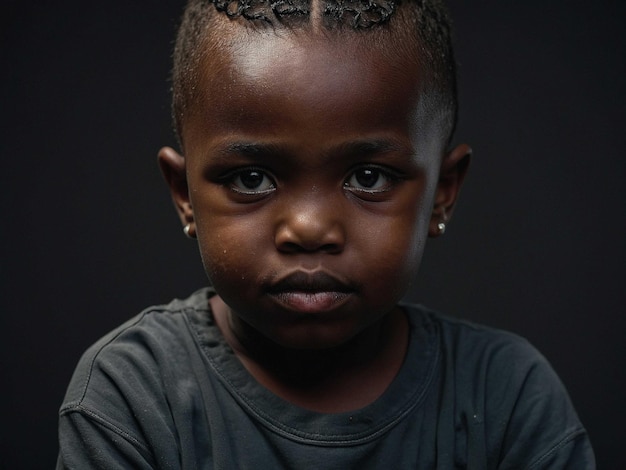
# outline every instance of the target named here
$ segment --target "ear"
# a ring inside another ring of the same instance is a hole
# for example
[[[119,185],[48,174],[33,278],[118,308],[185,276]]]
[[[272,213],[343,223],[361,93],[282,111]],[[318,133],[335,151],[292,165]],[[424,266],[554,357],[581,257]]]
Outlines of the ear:
[[[451,218],[458,195],[469,165],[472,152],[472,150],[467,144],[461,144],[446,154],[442,162],[434,200],[434,204],[429,227],[429,236],[434,237],[441,235],[445,229],[445,225]]]
[[[196,230],[192,206],[190,201],[186,173],[186,167],[185,158],[170,147],[163,147],[158,154],[158,162],[162,173],[169,187],[176,210],[188,236],[195,238]]]

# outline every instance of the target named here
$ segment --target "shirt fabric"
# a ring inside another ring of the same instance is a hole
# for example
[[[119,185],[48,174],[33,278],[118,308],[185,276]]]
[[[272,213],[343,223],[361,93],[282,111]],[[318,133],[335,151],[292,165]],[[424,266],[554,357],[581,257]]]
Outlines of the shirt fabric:
[[[209,307],[210,289],[202,289],[187,299],[147,309],[94,344],[80,359],[60,411],[59,431],[60,447],[57,469],[338,469],[595,469],[592,448],[564,388],[548,363],[528,342],[516,335],[441,316],[423,307],[403,305],[409,319],[410,339],[406,358],[398,374],[383,395],[373,403],[355,412],[324,414],[310,411],[289,403],[262,387],[244,368],[217,328]]]

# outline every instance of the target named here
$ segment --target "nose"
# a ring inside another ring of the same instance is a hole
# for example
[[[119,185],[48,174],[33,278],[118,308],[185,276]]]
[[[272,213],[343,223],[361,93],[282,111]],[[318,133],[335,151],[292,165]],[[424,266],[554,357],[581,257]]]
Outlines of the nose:
[[[341,214],[336,205],[318,195],[310,198],[306,201],[296,200],[290,202],[282,207],[275,235],[275,244],[278,250],[285,253],[320,252],[332,254],[340,253],[344,248],[346,236]]]

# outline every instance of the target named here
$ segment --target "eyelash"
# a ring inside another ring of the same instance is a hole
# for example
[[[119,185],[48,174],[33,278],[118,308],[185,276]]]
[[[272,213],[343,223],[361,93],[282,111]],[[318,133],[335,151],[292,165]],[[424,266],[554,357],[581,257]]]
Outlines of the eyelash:
[[[387,168],[376,165],[364,165],[359,167],[352,169],[344,181],[343,186],[344,190],[348,191],[360,197],[371,198],[386,192],[390,191],[393,187],[401,178],[399,174]],[[236,169],[227,173],[220,178],[219,182],[241,196],[258,198],[268,195],[277,189],[277,185],[274,177],[267,171],[261,168],[253,167]],[[259,179],[259,186],[263,184],[265,187],[261,189],[249,188],[245,188],[246,184],[241,177],[250,177]],[[378,187],[366,187],[363,181],[358,181],[359,176],[369,177],[375,176],[374,183],[370,186],[380,186]],[[378,184],[381,178],[385,180],[381,186]],[[359,172],[368,173],[359,175]],[[362,186],[362,187],[355,185],[355,183]]]

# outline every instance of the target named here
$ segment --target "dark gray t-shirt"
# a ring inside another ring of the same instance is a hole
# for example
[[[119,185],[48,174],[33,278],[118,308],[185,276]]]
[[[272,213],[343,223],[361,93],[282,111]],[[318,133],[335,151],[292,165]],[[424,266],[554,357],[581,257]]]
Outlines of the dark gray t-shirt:
[[[176,300],[168,305],[150,308],[101,339],[84,354],[76,369],[60,412],[60,450],[57,468],[158,469],[435,469],[588,469],[595,468],[592,449],[563,386],[545,359],[523,339],[511,334],[444,317],[422,307],[404,306],[410,322],[410,344],[402,369],[382,397],[370,405],[352,413],[324,414],[308,411],[284,401],[257,383],[248,373],[225,342],[212,317],[207,301],[212,291],[203,288],[184,301]]]

